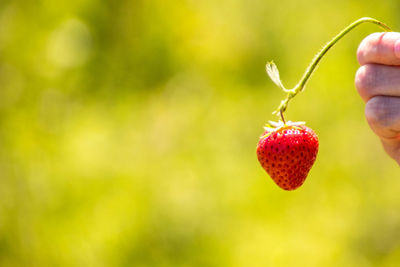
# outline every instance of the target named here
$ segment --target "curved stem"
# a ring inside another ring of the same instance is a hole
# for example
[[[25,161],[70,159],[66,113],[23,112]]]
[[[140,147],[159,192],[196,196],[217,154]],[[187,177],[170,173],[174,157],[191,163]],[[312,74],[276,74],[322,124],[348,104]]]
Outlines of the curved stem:
[[[303,90],[304,87],[306,83],[315,69],[319,62],[322,58],[334,44],[338,41],[345,35],[360,24],[365,23],[363,22],[368,22],[376,24],[383,28],[386,31],[391,31],[391,29],[383,23],[372,18],[361,18],[351,24],[343,30],[323,47],[323,48],[315,57],[312,62],[307,69],[299,83],[296,87],[299,87],[299,90]]]
[[[286,99],[282,101],[276,113],[278,113],[278,111],[282,118],[282,115],[285,111],[290,100],[291,99],[296,96],[299,92],[303,90],[308,80],[322,58],[329,50],[334,45],[344,36],[353,29],[359,25],[365,22],[369,22],[377,25],[386,31],[391,31],[391,29],[385,24],[375,19],[367,17],[365,17],[355,21],[348,26],[344,29],[323,47],[321,51],[315,56],[311,63],[306,70],[304,74],[299,82],[293,89],[289,90]]]

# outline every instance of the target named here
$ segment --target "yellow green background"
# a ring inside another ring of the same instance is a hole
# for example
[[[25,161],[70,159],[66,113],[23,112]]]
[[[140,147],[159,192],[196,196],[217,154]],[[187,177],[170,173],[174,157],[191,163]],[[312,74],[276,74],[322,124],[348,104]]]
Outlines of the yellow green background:
[[[265,122],[276,118],[271,113],[285,95],[268,79],[264,64],[272,58],[279,67],[283,81],[289,87],[297,82],[314,54],[341,29],[359,17],[370,16],[383,21],[395,29],[400,29],[400,2],[349,0],[326,1],[262,0],[122,0],[106,1],[84,0],[1,0],[0,5],[0,266],[347,266],[398,266],[400,258],[400,173],[397,164],[386,155],[364,119],[364,105],[354,87],[354,76],[357,69],[356,50],[360,41],[370,33],[381,30],[374,25],[362,25],[339,42],[323,60],[304,92],[297,96],[288,109],[287,120],[305,121],[319,134],[320,152],[306,183],[296,191],[286,192],[276,186],[259,165],[254,151]]]

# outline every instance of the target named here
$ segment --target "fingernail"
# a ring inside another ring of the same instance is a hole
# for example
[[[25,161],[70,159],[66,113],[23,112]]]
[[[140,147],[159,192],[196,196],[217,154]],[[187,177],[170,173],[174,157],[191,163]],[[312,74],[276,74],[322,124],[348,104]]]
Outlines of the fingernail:
[[[394,52],[396,57],[399,58],[400,58],[400,38],[395,42],[394,47]]]

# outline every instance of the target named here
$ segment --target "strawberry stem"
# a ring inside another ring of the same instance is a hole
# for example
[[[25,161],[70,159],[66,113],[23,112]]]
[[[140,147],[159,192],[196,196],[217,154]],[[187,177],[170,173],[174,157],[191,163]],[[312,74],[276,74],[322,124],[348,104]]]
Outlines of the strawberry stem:
[[[391,31],[391,29],[385,24],[375,19],[367,17],[365,17],[355,21],[348,26],[344,29],[324,46],[320,52],[316,54],[312,61],[308,67],[297,85],[292,89],[287,89],[283,87],[282,83],[280,83],[281,87],[287,94],[286,98],[282,101],[278,108],[274,113],[277,114],[278,112],[284,123],[283,113],[286,111],[289,101],[296,96],[299,92],[303,91],[307,82],[316,68],[323,56],[344,36],[353,29],[359,25],[365,22],[373,23],[377,25],[386,31]]]
[[[283,112],[280,112],[281,119],[284,125],[286,124],[285,118],[284,117]]]

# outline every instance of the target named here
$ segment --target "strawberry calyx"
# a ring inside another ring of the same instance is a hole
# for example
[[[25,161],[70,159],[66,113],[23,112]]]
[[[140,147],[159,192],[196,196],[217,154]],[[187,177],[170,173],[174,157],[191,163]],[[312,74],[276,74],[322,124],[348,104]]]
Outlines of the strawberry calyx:
[[[301,122],[297,122],[287,121],[284,122],[280,120],[278,122],[270,121],[267,122],[264,128],[267,132],[266,134],[260,137],[260,139],[268,137],[268,136],[274,132],[278,131],[284,128],[295,128],[299,130],[303,129],[299,126],[305,125],[305,122],[299,121]]]

